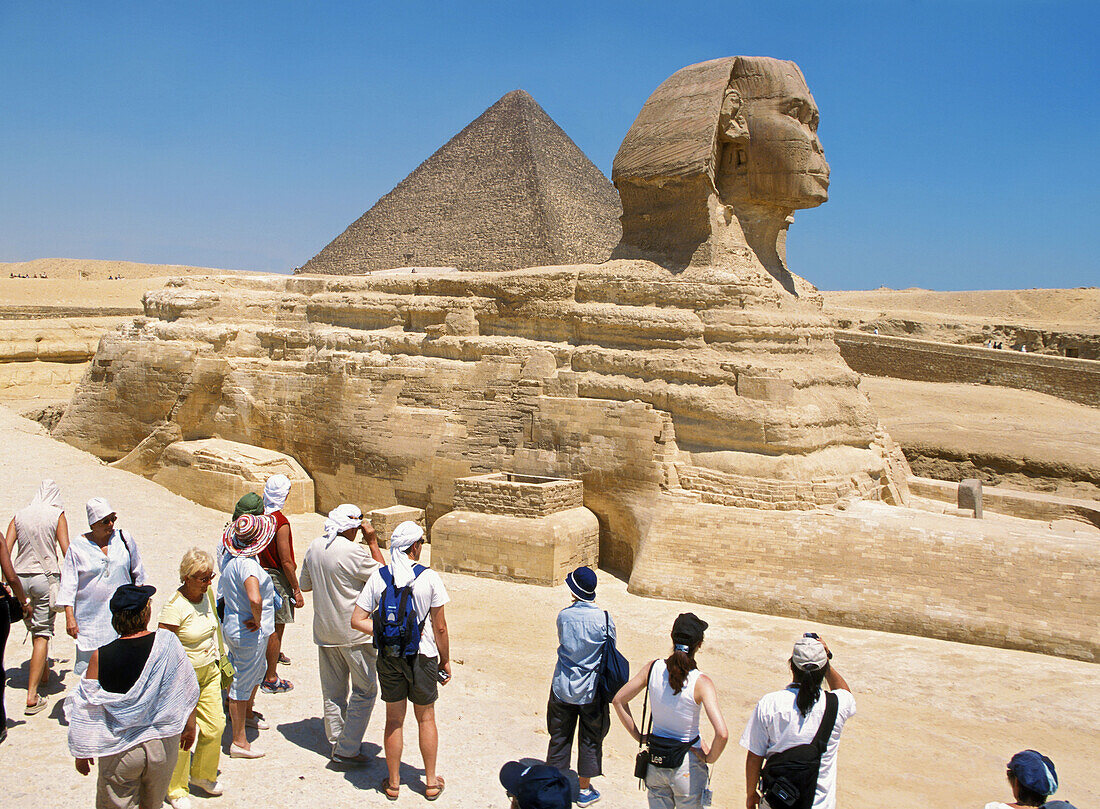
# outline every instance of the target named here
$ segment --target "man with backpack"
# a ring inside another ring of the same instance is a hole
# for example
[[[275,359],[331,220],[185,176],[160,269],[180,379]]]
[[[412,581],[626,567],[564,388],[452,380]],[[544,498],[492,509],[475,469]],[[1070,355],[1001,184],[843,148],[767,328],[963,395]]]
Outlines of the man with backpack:
[[[836,805],[836,760],[840,734],[847,719],[856,714],[856,705],[847,683],[831,664],[832,653],[816,633],[807,633],[796,642],[789,662],[793,681],[786,689],[767,694],[759,702],[739,742],[747,749],[746,771],[747,809],[805,809],[833,809]],[[821,688],[823,680],[829,685],[828,693]]]
[[[425,773],[425,798],[436,800],[445,788],[444,779],[436,775],[438,739],[434,708],[439,684],[447,684],[451,675],[449,643],[444,606],[450,599],[438,573],[418,563],[424,543],[424,531],[413,521],[404,521],[393,530],[389,544],[391,563],[374,572],[357,600],[351,621],[353,628],[372,635],[377,653],[377,671],[382,700],[386,703],[384,745],[388,774],[380,787],[389,800],[398,800],[401,756],[403,747],[403,725],[409,700],[413,703]]]

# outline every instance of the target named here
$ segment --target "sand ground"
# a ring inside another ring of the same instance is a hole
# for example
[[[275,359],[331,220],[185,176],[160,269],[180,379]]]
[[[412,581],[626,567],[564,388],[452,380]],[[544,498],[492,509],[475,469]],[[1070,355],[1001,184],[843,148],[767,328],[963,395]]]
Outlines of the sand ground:
[[[836,664],[857,694],[858,714],[844,730],[840,756],[840,805],[868,809],[924,805],[977,806],[1008,797],[1003,765],[1014,751],[1032,746],[1055,760],[1064,786],[1059,795],[1083,807],[1100,803],[1094,743],[1100,733],[1100,666],[1033,654],[867,631],[637,597],[627,592],[625,583],[601,572],[598,603],[610,610],[619,627],[620,646],[634,667],[669,651],[667,632],[675,615],[690,608],[712,624],[698,662],[715,680],[733,741],[712,772],[716,807],[743,806],[743,752],[736,743],[757,698],[786,684],[784,668],[791,642],[803,631],[816,630],[832,644]],[[507,805],[495,775],[504,760],[546,755],[545,704],[556,645],[554,616],[569,601],[564,587],[547,588],[444,573],[453,602],[447,607],[455,675],[438,702],[441,772],[449,784],[438,806],[499,807]],[[153,603],[155,613],[174,587],[179,557],[190,546],[212,547],[227,516],[192,503],[146,480],[108,467],[90,455],[48,438],[38,426],[0,407],[0,517],[28,501],[42,476],[54,476],[63,490],[73,531],[86,529],[82,502],[94,495],[107,495],[141,546],[153,582],[161,589]],[[294,663],[282,672],[297,684],[289,695],[259,696],[258,707],[274,726],[256,742],[269,756],[258,761],[222,760],[223,798],[192,800],[196,809],[272,807],[389,805],[374,788],[385,772],[381,758],[360,769],[341,770],[328,763],[308,602],[286,634],[285,650]],[[60,623],[52,654],[62,660],[48,686],[51,709],[34,717],[22,717],[29,646],[23,629],[15,626],[7,646],[9,738],[0,748],[0,793],[4,807],[91,806],[95,782],[74,772],[59,719],[61,697],[72,685],[73,645]],[[631,775],[635,746],[615,721],[605,747],[605,776],[597,781],[606,807],[642,807],[646,800]],[[423,806],[421,764],[410,716],[400,806]],[[320,516],[292,516],[298,559],[321,527]],[[378,707],[368,728],[365,750],[379,754],[382,712]]]

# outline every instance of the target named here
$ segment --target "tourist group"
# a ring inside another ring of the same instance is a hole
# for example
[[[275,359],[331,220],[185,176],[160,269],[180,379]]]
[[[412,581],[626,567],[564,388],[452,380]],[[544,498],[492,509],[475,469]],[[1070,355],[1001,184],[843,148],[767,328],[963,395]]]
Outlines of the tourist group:
[[[171,807],[189,809],[192,795],[220,796],[224,788],[218,777],[227,713],[231,728],[230,757],[249,761],[266,755],[245,734],[269,729],[254,705],[257,690],[280,695],[294,686],[279,675],[283,631],[310,591],[326,733],[333,763],[351,767],[371,761],[360,749],[378,693],[385,705],[383,744],[388,773],[377,787],[390,801],[399,799],[404,720],[411,701],[424,765],[423,797],[432,802],[443,795],[447,782],[435,771],[438,741],[434,704],[451,677],[450,647],[445,609],[450,597],[438,573],[419,563],[425,534],[415,521],[398,524],[390,537],[388,562],[359,506],[345,504],[333,509],[297,569],[289,522],[282,512],[291,482],[276,474],[262,490],[242,496],[213,553],[192,547],[181,557],[178,585],[151,628],[151,595],[138,544],[105,498],[92,498],[86,505],[89,532],[70,538],[59,487],[45,479],[30,504],[16,512],[0,545],[0,561],[7,584],[0,613],[0,669],[11,624],[23,620],[33,638],[25,714],[33,717],[48,706],[39,689],[47,670],[55,613],[64,612],[66,630],[76,641],[74,671],[81,678],[64,701],[69,747],[81,775],[97,766],[96,806],[100,809]],[[729,737],[713,682],[696,664],[708,624],[691,612],[679,615],[671,627],[671,654],[640,666],[632,678],[616,644],[615,622],[596,602],[597,573],[579,566],[564,581],[573,601],[556,616],[559,646],[545,715],[549,740],[545,762],[508,761],[498,775],[506,795],[518,809],[561,809],[594,804],[602,797],[591,780],[602,775],[602,747],[611,725],[611,708],[639,747],[634,772],[645,785],[650,808],[710,806],[709,769],[725,749]],[[789,660],[791,684],[760,698],[739,740],[746,752],[745,806],[749,809],[827,809],[836,805],[836,760],[840,735],[857,704],[825,641],[812,632],[795,641]],[[1054,763],[1033,749],[1013,755],[1005,771],[1013,803],[990,802],[985,809],[1028,806],[1073,807],[1048,799],[1059,786]],[[575,738],[577,743],[577,789],[567,777]],[[8,736],[0,676],[0,742]],[[714,732],[709,743],[699,735],[702,711]],[[728,795],[719,805],[736,805]]]

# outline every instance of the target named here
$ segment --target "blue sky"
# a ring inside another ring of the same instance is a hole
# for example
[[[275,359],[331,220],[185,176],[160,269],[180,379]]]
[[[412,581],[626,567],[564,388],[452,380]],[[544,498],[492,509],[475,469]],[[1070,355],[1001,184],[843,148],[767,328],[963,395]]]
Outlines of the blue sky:
[[[684,64],[736,54],[777,56],[798,61],[821,108],[821,137],[832,169],[831,200],[821,208],[798,213],[787,244],[791,268],[826,289],[918,286],[939,289],[1062,287],[1100,284],[1100,93],[1100,3],[961,0],[954,2],[628,2],[486,3],[255,2],[103,3],[0,0],[0,262],[63,256],[285,271],[306,261],[447,140],[507,91],[525,88],[608,176],[615,151],[649,92]]]

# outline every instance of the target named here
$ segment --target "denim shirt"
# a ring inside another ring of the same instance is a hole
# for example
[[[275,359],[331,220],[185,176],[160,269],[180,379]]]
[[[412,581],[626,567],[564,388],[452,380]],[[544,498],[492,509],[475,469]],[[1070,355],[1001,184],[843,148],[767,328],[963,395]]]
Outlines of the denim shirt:
[[[557,662],[552,681],[552,694],[562,702],[577,705],[592,703],[596,696],[596,684],[604,641],[609,634],[612,639],[616,637],[614,621],[608,617],[608,626],[605,631],[605,612],[593,603],[578,600],[560,612],[557,618],[557,626],[559,642]]]

